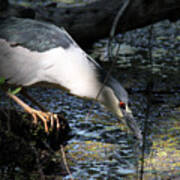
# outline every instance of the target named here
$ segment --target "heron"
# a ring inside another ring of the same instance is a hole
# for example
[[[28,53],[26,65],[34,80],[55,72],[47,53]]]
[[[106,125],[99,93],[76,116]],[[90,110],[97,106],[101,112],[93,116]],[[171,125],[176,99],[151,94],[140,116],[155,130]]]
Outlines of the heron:
[[[110,75],[106,78],[106,73],[100,65],[96,61],[83,51],[67,32],[64,28],[60,28],[53,24],[36,20],[11,17],[0,19],[0,77],[5,78],[6,82],[9,86],[22,87],[27,87],[36,85],[43,86],[48,86],[66,90],[71,94],[78,97],[95,100],[104,105],[107,109],[113,113],[132,131],[136,138],[142,139],[141,131],[136,122],[129,106],[128,93],[116,79]],[[37,116],[43,121],[46,131],[48,131],[47,122],[48,117],[56,119],[55,114],[36,109],[31,107],[22,101],[20,98],[13,94],[8,92],[8,95],[12,98],[37,120]]]

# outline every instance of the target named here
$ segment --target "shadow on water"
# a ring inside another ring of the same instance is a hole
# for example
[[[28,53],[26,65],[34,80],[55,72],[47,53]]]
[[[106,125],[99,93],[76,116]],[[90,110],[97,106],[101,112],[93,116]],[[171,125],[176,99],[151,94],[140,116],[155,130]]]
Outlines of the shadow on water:
[[[148,28],[137,30],[118,37],[123,50],[128,53],[124,56],[120,55],[113,73],[116,78],[128,89],[130,96],[131,106],[134,115],[141,129],[146,133],[143,176],[144,179],[178,179],[180,176],[180,87],[179,79],[180,75],[180,56],[179,52],[180,30],[180,21],[173,24],[166,21],[155,25],[154,24],[152,36],[152,57],[153,63],[149,65],[148,54]],[[142,153],[138,148],[132,134],[128,133],[127,128],[122,125],[112,114],[101,108],[99,104],[90,101],[86,101],[69,95],[59,90],[47,89],[42,90],[38,89],[31,89],[30,93],[37,98],[39,102],[52,112],[64,112],[70,124],[74,137],[69,141],[65,148],[69,165],[71,169],[74,179],[138,179],[140,176],[140,171],[142,163],[141,159]],[[95,45],[95,52],[101,48],[101,58],[105,59],[106,50],[103,57],[102,49],[104,48],[103,41]],[[108,70],[109,66],[109,62],[103,62],[103,67]],[[146,91],[151,78],[153,86]],[[0,103],[3,105],[9,105],[5,99]],[[93,57],[99,57],[98,53],[93,53]],[[146,122],[146,129],[144,130],[144,122]],[[60,150],[55,153],[60,155]],[[69,179],[67,175],[64,179]]]

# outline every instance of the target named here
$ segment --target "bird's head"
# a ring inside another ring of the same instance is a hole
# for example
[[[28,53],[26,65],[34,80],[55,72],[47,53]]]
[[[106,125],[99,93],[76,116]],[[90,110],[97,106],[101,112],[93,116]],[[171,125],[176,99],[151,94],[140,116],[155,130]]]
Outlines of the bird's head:
[[[121,120],[133,133],[140,141],[142,140],[142,136],[141,131],[138,126],[128,105],[128,95],[125,89],[121,86],[119,82],[112,78],[110,78],[105,85],[99,97],[100,102],[103,104]]]

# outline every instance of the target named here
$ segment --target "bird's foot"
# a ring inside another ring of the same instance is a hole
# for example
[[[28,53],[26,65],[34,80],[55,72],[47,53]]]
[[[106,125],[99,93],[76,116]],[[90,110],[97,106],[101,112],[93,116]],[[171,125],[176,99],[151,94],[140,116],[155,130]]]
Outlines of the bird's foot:
[[[56,129],[59,130],[60,128],[60,122],[57,114],[54,114],[50,112],[43,111],[37,110],[31,107],[27,104],[23,102],[20,98],[15,95],[11,93],[7,92],[7,95],[15,101],[28,113],[32,115],[33,119],[33,123],[37,125],[38,119],[41,119],[44,124],[45,130],[48,134],[49,130],[49,129],[48,125],[49,123],[51,128],[55,128],[55,124],[56,125]]]
[[[32,107],[28,107],[28,109],[26,109],[27,112],[32,115],[33,119],[33,123],[36,124],[38,123],[38,119],[41,119],[44,125],[45,131],[47,133],[49,133],[49,128],[48,124],[50,124],[50,128],[54,129],[56,125],[56,128],[57,130],[60,129],[60,122],[57,114],[54,114],[50,112],[45,112],[31,108]]]

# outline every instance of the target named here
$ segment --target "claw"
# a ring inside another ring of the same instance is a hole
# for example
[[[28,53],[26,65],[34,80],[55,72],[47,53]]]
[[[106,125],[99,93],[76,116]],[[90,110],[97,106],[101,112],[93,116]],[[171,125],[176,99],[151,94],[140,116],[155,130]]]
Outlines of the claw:
[[[60,127],[60,122],[58,117],[57,114],[53,114],[53,116],[56,121],[56,127],[59,131]]]
[[[32,114],[33,118],[33,124],[37,125],[38,122],[37,117],[35,114]]]
[[[45,132],[48,133],[49,132],[48,123],[47,125],[48,119],[46,113],[45,113],[41,111],[36,110],[30,107],[27,108],[29,109],[25,109],[28,113],[32,115],[33,119],[33,123],[36,124],[37,124],[38,118],[38,117],[42,120],[44,124]]]
[[[49,123],[50,121],[50,126],[53,130],[54,127],[55,122],[54,124],[55,121],[56,123],[56,127],[59,131],[60,125],[59,119],[57,115],[58,114],[54,114],[50,112],[37,111],[39,110],[34,109],[25,103],[23,101],[13,94],[7,92],[8,96],[15,100],[18,104],[22,106],[26,112],[32,115],[33,119],[33,123],[36,124],[38,123],[38,118],[40,118],[44,124],[45,132],[48,133],[49,133],[48,121]]]
[[[50,115],[50,126],[53,130],[54,126],[54,120],[52,115]]]
[[[35,122],[37,125],[37,117],[38,117],[42,120],[44,124],[45,130],[46,133],[50,133],[49,132],[48,122],[50,122],[50,128],[52,128],[53,130],[55,123],[56,125],[56,129],[59,130],[60,128],[60,124],[59,119],[57,115],[58,114],[54,114],[49,112],[44,112],[36,110],[31,108],[32,109],[28,109],[28,113],[30,113],[33,117],[34,120],[32,121]]]

